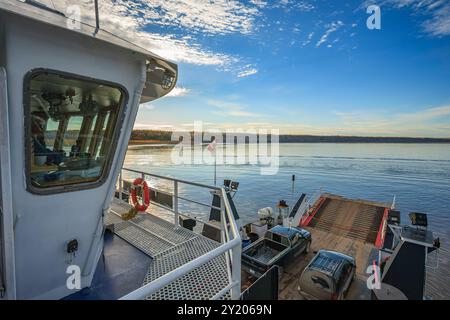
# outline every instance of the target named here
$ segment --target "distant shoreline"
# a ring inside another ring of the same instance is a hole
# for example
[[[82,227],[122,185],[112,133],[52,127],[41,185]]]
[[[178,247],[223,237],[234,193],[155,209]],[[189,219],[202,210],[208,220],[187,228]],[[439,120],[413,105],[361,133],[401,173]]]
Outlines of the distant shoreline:
[[[409,137],[385,137],[355,136],[325,135],[291,135],[285,134],[283,135],[279,135],[279,142],[282,143],[450,143],[450,138]],[[172,141],[172,131],[152,130],[141,130],[137,129],[132,131],[129,145],[150,144],[175,144],[179,141]],[[234,133],[235,136],[245,136],[245,133]],[[225,141],[226,136],[224,133],[222,141]],[[268,137],[268,142],[270,142],[270,134]],[[194,132],[190,132],[192,138]],[[248,135],[245,141],[248,142]]]
[[[353,136],[326,136],[304,135],[279,135],[279,143],[406,143],[439,144],[450,144],[450,138],[429,138],[407,137],[375,137]],[[166,131],[146,130],[134,130],[128,145],[143,145],[166,144],[176,144],[179,142],[170,140],[171,138],[171,132]],[[268,135],[268,142],[271,143],[271,137]],[[248,137],[244,140],[248,143]],[[222,140],[225,141],[225,135]]]
[[[390,140],[383,139],[375,140],[367,140],[363,139],[359,140],[358,139],[352,140],[334,140],[330,139],[330,140],[325,139],[296,141],[284,141],[280,139],[279,143],[287,144],[294,143],[307,143],[311,144],[316,143],[335,143],[356,144],[360,143],[369,144],[450,144],[450,139],[418,139],[398,140],[394,139]],[[180,142],[177,141],[157,140],[130,140],[129,143],[130,146],[147,145],[174,145]],[[269,140],[268,143],[272,143]],[[206,142],[202,143],[206,145]]]
[[[130,140],[129,143],[129,145],[148,145],[165,144],[176,144],[179,142],[177,141],[158,140]]]
[[[322,136],[300,135],[280,135],[279,138],[280,143],[450,143],[450,138],[427,138],[405,137],[372,137],[350,136]]]

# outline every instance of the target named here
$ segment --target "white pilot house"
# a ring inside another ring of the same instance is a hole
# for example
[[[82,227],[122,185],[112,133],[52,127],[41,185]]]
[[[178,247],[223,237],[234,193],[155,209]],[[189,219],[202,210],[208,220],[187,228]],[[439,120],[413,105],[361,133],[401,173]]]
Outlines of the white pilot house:
[[[120,206],[130,209],[125,202],[115,206],[117,198],[112,202],[139,104],[164,96],[175,87],[178,66],[95,26],[81,24],[79,30],[69,28],[64,14],[29,1],[6,0],[0,2],[0,173],[1,180],[0,277],[1,298],[6,299],[114,298],[141,299],[148,297],[165,298],[201,298],[240,297],[240,239],[235,224],[222,242],[216,242],[179,226],[180,217],[176,198],[179,185],[190,183],[171,179],[166,180],[175,187],[169,206],[174,216],[173,224],[149,214],[142,218],[142,224],[120,219]],[[67,284],[69,266],[77,266],[80,271],[80,288],[74,288]],[[212,279],[210,286],[197,283],[212,274],[221,278],[218,282]],[[120,238],[106,238],[108,224],[117,233],[122,232]],[[229,215],[228,201],[224,197],[222,214]],[[232,273],[230,258],[233,254],[236,267]],[[222,188],[204,191],[212,191],[223,197]],[[185,275],[197,273],[195,281]],[[151,178],[139,172],[140,177]]]

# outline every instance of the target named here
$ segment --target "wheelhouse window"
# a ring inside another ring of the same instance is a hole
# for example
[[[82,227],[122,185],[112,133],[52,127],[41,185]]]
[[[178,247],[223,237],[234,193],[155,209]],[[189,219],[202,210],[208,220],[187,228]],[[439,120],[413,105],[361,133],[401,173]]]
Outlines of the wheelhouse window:
[[[25,96],[28,103],[26,110],[27,138],[29,145],[27,149],[29,161],[27,167],[30,181],[33,186],[39,188],[45,188],[93,182],[99,181],[110,161],[114,147],[114,139],[117,128],[117,122],[124,103],[126,93],[118,86],[74,76],[63,75],[46,71],[33,73],[27,80]]]

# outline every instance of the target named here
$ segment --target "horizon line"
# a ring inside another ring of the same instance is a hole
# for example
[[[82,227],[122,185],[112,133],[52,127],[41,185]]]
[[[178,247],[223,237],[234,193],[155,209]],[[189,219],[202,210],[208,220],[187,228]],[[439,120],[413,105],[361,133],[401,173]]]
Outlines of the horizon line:
[[[446,137],[419,136],[388,136],[383,135],[379,136],[363,135],[353,135],[331,134],[306,134],[286,133],[278,134],[278,136],[304,137],[314,137],[321,138],[319,137],[332,138],[360,138],[383,139],[422,139],[445,140],[450,140],[450,136]],[[175,130],[153,129],[143,129],[135,128],[131,131],[163,132],[190,132],[188,133],[195,132],[192,130]],[[238,131],[229,133],[228,134],[250,134],[247,132],[241,132]],[[268,133],[267,136],[271,136],[274,134]],[[227,134],[225,132],[221,134]],[[259,133],[256,134],[259,135]]]

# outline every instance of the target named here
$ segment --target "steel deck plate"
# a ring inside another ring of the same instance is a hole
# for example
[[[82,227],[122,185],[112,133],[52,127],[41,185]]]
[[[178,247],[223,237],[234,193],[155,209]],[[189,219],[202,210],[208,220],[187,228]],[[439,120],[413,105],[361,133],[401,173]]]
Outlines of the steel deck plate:
[[[153,258],[143,282],[144,285],[220,246],[220,243],[181,227],[176,228],[172,223],[149,213],[138,215],[130,221],[124,221],[119,216],[130,209],[131,205],[118,201],[113,201],[110,211],[105,217],[104,221],[105,225],[114,226],[113,231],[117,235],[132,245]],[[223,254],[168,285],[146,299],[210,299],[229,284],[225,254]],[[229,292],[224,298],[230,298]]]
[[[184,276],[150,296],[146,299],[194,300],[199,300],[210,299],[229,283],[226,265],[225,255],[221,255]],[[219,244],[202,236],[198,236],[184,243],[169,250],[155,258],[150,265],[149,270],[144,281],[144,285],[196,258],[210,251],[219,246]]]

